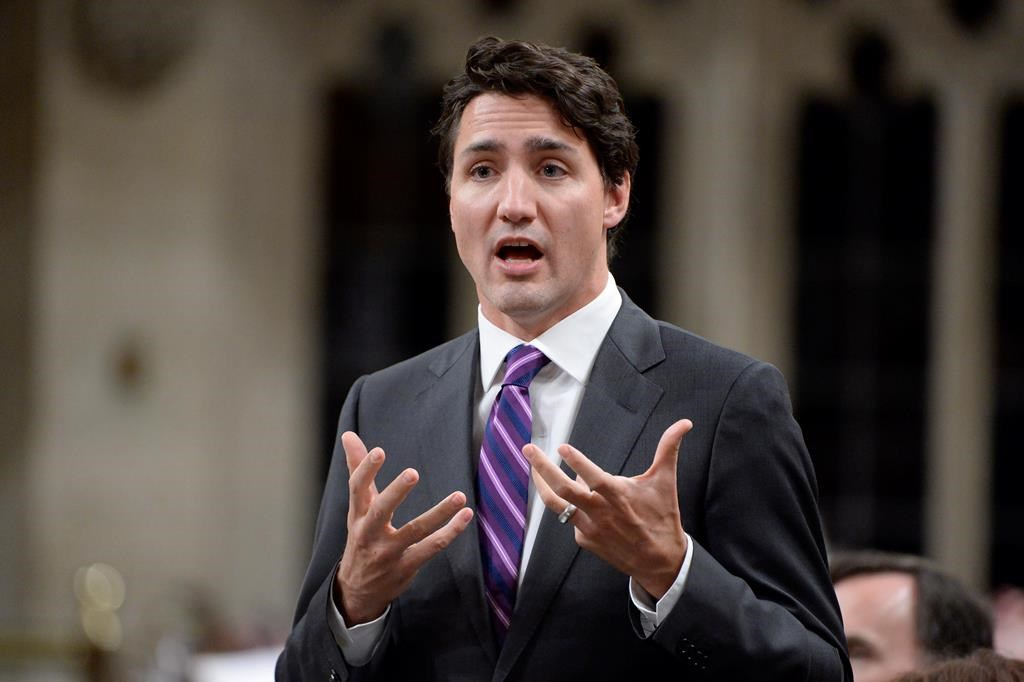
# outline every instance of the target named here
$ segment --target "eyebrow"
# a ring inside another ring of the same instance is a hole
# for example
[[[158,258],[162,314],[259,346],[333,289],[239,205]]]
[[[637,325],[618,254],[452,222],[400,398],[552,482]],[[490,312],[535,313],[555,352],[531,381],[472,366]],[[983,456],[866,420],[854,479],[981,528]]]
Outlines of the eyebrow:
[[[576,149],[567,143],[548,137],[531,137],[526,140],[526,147],[529,152],[558,151],[574,154],[578,153]],[[485,139],[469,144],[460,154],[460,158],[474,154],[500,151],[505,149],[506,145],[492,139]]]
[[[561,141],[545,137],[532,137],[527,140],[527,149],[532,152],[545,151],[563,151],[576,153],[576,149],[568,144]]]
[[[495,152],[505,147],[494,140],[487,140],[483,140],[473,143],[468,146],[460,153],[460,157],[464,157],[473,154],[485,152]]]

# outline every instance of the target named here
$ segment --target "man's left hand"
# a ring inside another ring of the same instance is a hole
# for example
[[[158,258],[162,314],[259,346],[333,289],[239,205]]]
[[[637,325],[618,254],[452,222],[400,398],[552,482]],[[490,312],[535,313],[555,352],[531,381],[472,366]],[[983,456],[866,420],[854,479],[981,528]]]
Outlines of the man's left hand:
[[[677,493],[677,466],[679,450],[683,437],[692,427],[692,421],[685,419],[674,423],[662,435],[651,465],[643,474],[631,478],[609,474],[596,465],[577,449],[567,444],[559,446],[558,451],[562,458],[578,475],[573,481],[535,445],[526,445],[522,451],[532,466],[533,481],[545,506],[558,515],[571,503],[578,508],[568,521],[575,527],[575,539],[579,546],[592,552],[633,579],[656,600],[661,598],[673,583],[681,568],[687,548],[687,539],[682,526]]]

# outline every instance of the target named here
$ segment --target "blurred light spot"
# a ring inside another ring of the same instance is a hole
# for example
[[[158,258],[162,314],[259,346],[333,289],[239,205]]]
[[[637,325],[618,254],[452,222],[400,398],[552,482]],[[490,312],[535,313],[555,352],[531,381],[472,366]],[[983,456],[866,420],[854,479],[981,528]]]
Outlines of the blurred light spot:
[[[97,563],[77,569],[74,578],[74,593],[79,604],[79,619],[85,635],[91,644],[99,649],[112,652],[119,649],[123,640],[123,628],[117,611],[124,603],[126,594],[125,583],[119,571],[108,564]]]
[[[81,605],[95,609],[112,611],[118,609],[123,605],[125,597],[125,583],[120,573],[113,567],[107,564],[98,563],[79,568],[75,575],[74,586],[75,594]]]
[[[85,608],[80,613],[80,618],[83,629],[90,642],[98,648],[107,651],[115,651],[119,649],[123,640],[123,631],[119,616],[114,611]]]

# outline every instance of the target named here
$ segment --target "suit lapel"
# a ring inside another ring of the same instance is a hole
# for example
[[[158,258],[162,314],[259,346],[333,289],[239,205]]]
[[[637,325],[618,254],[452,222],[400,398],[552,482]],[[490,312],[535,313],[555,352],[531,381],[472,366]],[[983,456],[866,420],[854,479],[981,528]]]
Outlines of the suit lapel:
[[[615,474],[620,472],[662,394],[662,389],[644,377],[642,372],[665,359],[656,323],[631,302],[624,294],[622,307],[598,352],[569,441],[605,471]],[[535,633],[557,591],[564,581],[579,550],[570,526],[559,524],[554,514],[544,514],[518,597],[509,632],[501,652],[493,679],[497,682],[505,678]],[[563,463],[562,467],[568,474],[569,468]]]
[[[430,366],[437,379],[426,387],[418,398],[419,404],[430,407],[421,414],[419,421],[425,434],[419,454],[422,472],[430,472],[421,479],[427,482],[432,499],[440,500],[455,490],[462,490],[467,496],[467,506],[476,510],[475,462],[477,458],[472,451],[472,437],[475,385],[479,378],[479,346],[477,333],[471,333],[456,342],[450,353],[443,354]],[[463,612],[472,625],[491,660],[496,660],[497,654],[484,595],[482,564],[476,525],[472,523],[443,553],[451,568],[461,599]]]

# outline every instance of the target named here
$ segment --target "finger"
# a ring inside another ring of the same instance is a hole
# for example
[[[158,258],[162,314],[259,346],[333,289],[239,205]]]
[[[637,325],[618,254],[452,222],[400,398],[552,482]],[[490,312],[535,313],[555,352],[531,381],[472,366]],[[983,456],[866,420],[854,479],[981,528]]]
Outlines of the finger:
[[[356,494],[358,480],[352,479],[360,465],[364,462],[368,454],[365,445],[359,436],[351,431],[345,431],[341,437],[341,442],[346,458],[346,462],[349,474],[349,483],[350,495],[349,514],[350,518],[362,516],[365,512],[368,505],[364,497]]]
[[[644,475],[653,475],[662,470],[669,470],[674,478],[676,471],[679,451],[683,437],[692,429],[693,425],[689,419],[682,419],[669,426],[663,434],[657,447],[654,458],[650,467]]]
[[[584,484],[571,479],[557,466],[536,446],[529,443],[523,450],[524,455],[530,463],[534,472],[541,477],[559,498],[577,505],[585,504],[591,490]]]
[[[531,475],[534,485],[543,504],[551,511],[555,513],[559,513],[566,507],[568,503],[554,492],[551,487],[541,475],[537,468],[533,467],[531,471]]]
[[[345,431],[341,437],[341,441],[346,457],[349,474],[352,475],[363,460],[367,455],[367,449],[361,438],[355,433],[351,431]]]
[[[603,494],[612,487],[615,478],[595,464],[580,451],[568,443],[558,447],[558,452],[570,467],[577,473],[578,477],[589,489]]]
[[[555,493],[543,478],[534,470],[532,474],[533,480],[539,496],[547,509],[559,516],[567,507],[569,503]],[[592,532],[594,525],[588,514],[581,508],[577,506],[576,511],[572,513],[566,523],[576,527],[576,531]],[[579,532],[576,536],[579,545]]]
[[[383,450],[379,448],[374,448],[367,453],[361,440],[351,432],[347,432],[343,438],[343,444],[346,448],[346,457],[349,464],[359,462],[351,472],[349,481],[350,497],[350,512],[357,517],[365,515],[377,493],[377,489],[374,483],[374,479],[381,467],[385,459]],[[350,434],[354,439],[344,438]]]
[[[474,515],[472,509],[463,507],[441,527],[408,548],[403,558],[413,570],[416,570],[434,556],[450,545],[453,540],[467,528]],[[463,504],[465,499],[463,495]]]
[[[368,452],[361,438],[353,432],[347,431],[342,436],[342,444],[346,454],[346,461],[350,474],[350,478],[355,475],[360,466],[367,460],[368,455],[376,451],[380,451],[380,461],[378,462],[376,457],[371,458],[371,463],[375,464],[379,464],[383,462],[383,451],[380,447],[372,449]],[[373,484],[371,475],[371,484],[373,493],[377,492],[376,488]],[[364,485],[362,481],[359,481],[360,485]]]
[[[370,527],[382,529],[391,521],[395,511],[407,497],[409,493],[418,483],[419,475],[416,470],[411,468],[405,470],[398,476],[373,499],[366,514],[371,520]]]
[[[371,504],[378,494],[375,478],[382,466],[385,458],[383,450],[379,448],[373,448],[362,461],[350,478],[350,508],[356,515],[361,517],[367,513]]]
[[[408,522],[399,529],[396,535],[396,541],[407,547],[422,541],[441,528],[465,508],[466,502],[466,497],[462,492],[456,491],[430,509]]]

